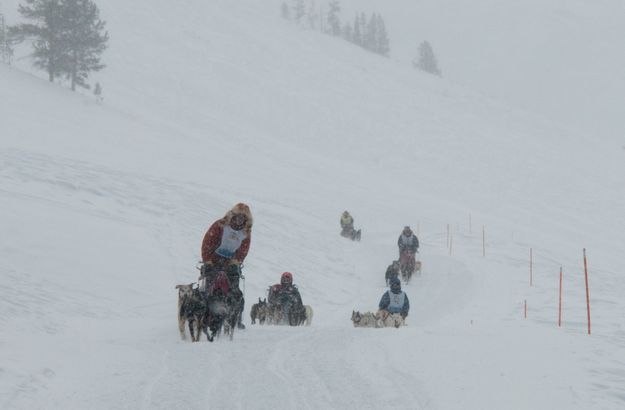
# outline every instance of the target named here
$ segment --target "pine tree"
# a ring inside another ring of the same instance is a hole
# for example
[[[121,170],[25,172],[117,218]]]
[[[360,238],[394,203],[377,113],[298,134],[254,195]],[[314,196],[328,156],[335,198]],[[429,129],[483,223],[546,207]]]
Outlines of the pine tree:
[[[329,28],[329,33],[335,36],[339,36],[341,33],[341,25],[340,20],[338,16],[341,10],[340,4],[338,0],[334,0],[329,3],[328,19],[327,17]]]
[[[290,10],[288,5],[284,2],[283,2],[281,6],[281,12],[282,18],[287,19],[285,20],[290,20]]]
[[[342,38],[349,42],[353,42],[353,31],[352,27],[349,23],[345,23],[342,30]]]
[[[65,49],[63,36],[64,32],[61,13],[61,0],[25,0],[26,5],[19,5],[18,11],[25,18],[34,22],[31,24],[21,24],[10,28],[10,32],[18,42],[24,41],[27,37],[34,38],[33,45],[34,51],[32,55],[34,59],[34,66],[47,71],[50,83],[63,72],[63,66],[65,63]]]
[[[100,103],[103,101],[102,92],[102,88],[99,82],[96,82],[93,92],[96,98],[96,100],[99,104]]]
[[[25,0],[26,5],[20,5],[18,10],[23,17],[34,22],[27,24],[21,24],[11,28],[10,32],[20,42],[28,38],[33,38],[33,55],[35,67],[45,70],[48,74],[49,81],[53,81],[60,76],[64,76],[70,80],[72,91],[78,86],[90,88],[86,81],[90,72],[98,71],[104,67],[100,62],[100,56],[106,47],[108,35],[104,30],[105,23],[99,19],[99,11],[93,0]]]
[[[11,59],[13,55],[12,42],[11,42],[8,29],[5,23],[5,18],[3,14],[0,14],[0,62],[7,64],[11,64]]]
[[[311,29],[316,30],[318,29],[319,20],[318,9],[315,0],[310,0],[309,8],[308,11],[307,15],[308,19],[308,24]]]
[[[377,25],[376,52],[382,55],[388,57],[390,53],[390,43],[387,34],[384,21],[379,13],[376,18],[377,22],[376,27]]]
[[[429,42],[425,41],[420,44],[419,49],[419,56],[417,61],[413,61],[413,66],[416,68],[434,75],[440,76],[442,75],[441,71],[438,66],[437,60],[435,56],[432,48]]]
[[[90,72],[100,70],[105,67],[100,61],[100,55],[105,50],[108,39],[108,33],[104,31],[105,22],[99,19],[99,9],[92,0],[63,0],[64,6],[63,10],[64,22],[68,29],[65,39],[65,46],[67,50],[67,63],[63,70],[65,75],[70,81],[72,91],[78,86],[89,89],[89,85],[86,82]]]
[[[377,25],[377,20],[374,14],[372,14],[366,26],[366,29],[364,34],[363,47],[367,49],[375,52],[377,47],[377,34],[378,30]]]
[[[362,33],[361,28],[360,19],[358,15],[355,16],[353,30],[352,42],[358,46],[362,46]]]
[[[305,12],[305,7],[304,0],[293,0],[294,3],[293,8],[294,20],[299,24],[300,24],[302,19],[305,15],[306,11]]]
[[[365,40],[367,28],[367,20],[366,16],[364,12],[363,11],[360,15],[359,21],[361,36],[361,41],[360,46],[366,49],[365,44]]]

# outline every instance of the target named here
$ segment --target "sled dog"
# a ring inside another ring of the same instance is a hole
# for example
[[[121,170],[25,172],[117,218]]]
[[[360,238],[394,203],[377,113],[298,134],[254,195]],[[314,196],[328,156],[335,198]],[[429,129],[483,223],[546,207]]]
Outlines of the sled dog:
[[[198,341],[200,334],[200,324],[204,310],[202,301],[197,290],[198,289],[193,289],[193,284],[182,284],[175,287],[178,291],[178,324],[180,335],[182,340],[186,340],[185,329],[185,323],[188,323],[189,330],[192,341]]]
[[[390,313],[385,310],[379,310],[376,314],[377,322],[376,320],[377,327],[393,327],[398,328],[405,325],[404,318],[398,313]]]
[[[354,327],[377,327],[377,319],[375,315],[371,312],[360,313],[359,311],[353,311],[351,319],[353,323]]]
[[[252,305],[250,314],[251,318],[251,324],[255,324],[257,319],[262,326],[267,318],[269,308],[268,307],[266,299],[261,300],[260,297],[258,303]]]
[[[310,305],[306,305],[304,306],[305,310],[305,314],[306,318],[305,322],[306,326],[310,326],[312,321],[313,315],[313,311],[311,306]]]

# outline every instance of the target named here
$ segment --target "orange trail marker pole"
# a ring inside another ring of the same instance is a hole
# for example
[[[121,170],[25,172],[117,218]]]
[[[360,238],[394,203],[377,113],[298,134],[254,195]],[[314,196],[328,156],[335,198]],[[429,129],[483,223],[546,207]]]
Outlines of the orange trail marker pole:
[[[530,249],[530,276],[529,280],[530,286],[531,288],[533,285],[533,252],[531,247]]]
[[[450,237],[449,250],[449,255],[452,256],[452,252],[453,240],[453,236]]]
[[[590,336],[591,332],[591,327],[590,310],[589,293],[588,272],[587,263],[586,250],[584,247],[583,252],[584,263],[585,279],[586,293],[587,311],[588,333]]]
[[[527,300],[525,300],[524,303],[524,318],[527,319]]]
[[[558,327],[561,327],[562,311],[562,288],[563,274],[562,267],[560,268],[559,283],[559,297],[558,318]]]

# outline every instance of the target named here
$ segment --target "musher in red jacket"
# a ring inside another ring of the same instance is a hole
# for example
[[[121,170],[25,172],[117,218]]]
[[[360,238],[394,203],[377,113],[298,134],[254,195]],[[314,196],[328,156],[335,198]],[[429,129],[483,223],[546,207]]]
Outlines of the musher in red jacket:
[[[239,280],[241,276],[241,265],[248,253],[251,241],[251,233],[253,220],[250,209],[246,204],[238,203],[222,218],[214,222],[205,234],[202,244],[201,250],[203,265],[201,269],[201,280],[209,282],[202,285],[207,289],[218,272],[223,270],[227,274],[232,291],[237,292],[241,299],[240,310],[242,314],[244,303],[243,296],[239,286]],[[239,315],[239,328],[244,328]]]

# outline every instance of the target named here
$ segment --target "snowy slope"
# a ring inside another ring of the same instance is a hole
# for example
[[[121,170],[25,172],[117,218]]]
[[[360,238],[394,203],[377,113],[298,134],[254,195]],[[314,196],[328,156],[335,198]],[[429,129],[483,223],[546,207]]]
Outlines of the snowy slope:
[[[625,342],[620,254],[625,238],[624,152],[533,115],[515,110],[457,85],[418,74],[401,62],[382,59],[334,39],[280,21],[277,10],[255,1],[186,1],[184,6],[161,0],[115,1],[100,5],[113,39],[105,57],[109,67],[97,77],[106,92],[104,105],[4,66],[0,68],[2,134],[0,140],[0,286],[4,297],[0,301],[0,403],[2,408],[382,408],[622,408]],[[245,265],[247,309],[284,270],[293,271],[305,301],[316,311],[311,328],[251,327],[228,342],[190,344],[179,340],[175,321],[176,284],[194,282],[201,238],[209,224],[239,200],[249,203],[256,219],[252,248]],[[349,320],[352,309],[374,310],[383,291],[383,271],[396,255],[395,238],[405,223],[420,229],[424,275],[405,288],[413,304],[408,327],[393,331],[354,329]],[[586,336],[581,247],[590,250],[594,335]],[[348,243],[337,235],[339,214],[349,208],[364,233],[360,244]],[[556,329],[557,269],[565,267],[564,329]],[[535,249],[534,288],[527,287],[529,246]],[[481,225],[487,228],[487,258],[481,257]],[[446,245],[446,226],[450,223],[454,239],[451,257]],[[522,301],[528,300],[528,320],[523,320]]]
[[[556,119],[571,130],[582,131],[596,139],[600,138],[622,146],[625,127],[625,84],[622,73],[625,69],[625,56],[622,39],[625,35],[625,4],[618,0],[537,0],[515,1],[483,0],[468,1],[458,0],[424,0],[416,2],[411,0],[342,0],[342,17],[352,23],[355,12],[379,12],[384,16],[391,40],[392,58],[408,65],[417,55],[417,46],[426,39],[432,44],[446,79],[467,85],[515,105]]]

